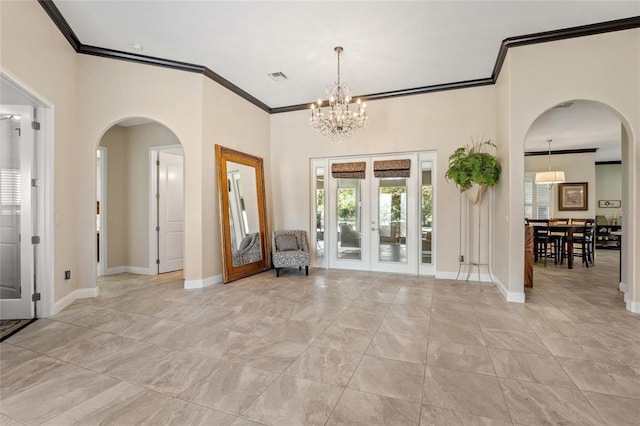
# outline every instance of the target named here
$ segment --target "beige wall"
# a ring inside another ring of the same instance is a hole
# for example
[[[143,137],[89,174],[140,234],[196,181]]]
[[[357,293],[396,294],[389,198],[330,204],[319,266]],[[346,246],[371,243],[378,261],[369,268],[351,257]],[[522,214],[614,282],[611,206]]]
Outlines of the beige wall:
[[[614,219],[618,219],[622,214],[624,208],[602,208],[598,207],[598,200],[622,200],[622,164],[596,164],[595,168],[596,176],[596,215],[601,215],[606,217],[609,223]]]
[[[179,145],[179,141],[171,131],[164,126],[157,123],[150,123],[128,127],[112,126],[101,139],[100,146],[108,147],[107,168],[108,183],[107,188],[107,256],[107,268],[130,267],[149,269],[152,264],[149,258],[149,197],[150,183],[149,156],[151,147],[171,145]]]
[[[523,258],[522,251],[513,252],[505,249],[509,244],[509,211],[511,207],[511,193],[522,188],[522,182],[514,182],[511,178],[509,172],[512,162],[519,160],[513,158],[514,152],[510,145],[511,141],[511,76],[510,55],[506,56],[502,69],[495,86],[496,92],[496,136],[497,154],[502,166],[502,173],[500,183],[496,188],[493,224],[494,228],[493,257],[494,261],[493,270],[499,288],[507,300],[520,302],[524,302],[524,292],[520,290],[514,291],[509,291],[509,277],[515,261],[517,265],[517,258]],[[520,224],[521,228],[524,223],[524,219]]]
[[[101,253],[101,262],[106,261],[107,268],[126,265],[129,257],[128,248],[126,241],[128,201],[127,195],[128,170],[127,163],[127,137],[125,128],[120,126],[113,126],[104,135],[100,143],[101,146],[107,149],[106,163],[107,167],[107,192],[106,203],[102,203],[101,214],[106,215],[106,230],[101,237],[105,239],[107,245],[106,249],[107,253]]]
[[[437,219],[436,230],[437,271],[441,273],[455,273],[458,269],[459,192],[453,183],[447,182],[444,177],[450,155],[457,147],[470,143],[470,137],[484,136],[493,140],[495,133],[495,90],[492,85],[474,88],[368,102],[369,123],[364,131],[340,144],[330,141],[314,132],[309,125],[309,111],[301,111],[271,115],[271,149],[274,221],[275,229],[303,229],[310,233],[310,158],[432,150],[437,152],[437,163],[435,177],[437,196],[435,207]]]
[[[265,185],[267,208],[267,218],[270,222],[272,215],[270,209],[272,205],[270,163],[270,123],[269,114],[240,98],[209,79],[205,79],[203,95],[203,141],[201,157],[203,165],[202,198],[201,220],[203,232],[207,237],[202,241],[203,268],[204,277],[217,276],[222,273],[219,212],[218,207],[217,170],[215,166],[215,144],[223,146],[262,158],[264,163]],[[267,232],[271,228],[267,225]]]
[[[625,224],[623,248],[624,261],[628,266],[628,273],[623,279],[631,287],[627,297],[627,307],[640,311],[640,273],[639,264],[640,242],[638,236],[638,215],[633,213],[640,211],[640,190],[639,186],[640,154],[638,137],[640,133],[640,62],[640,29],[635,29],[514,48],[509,50],[510,64],[510,88],[509,105],[511,118],[509,126],[511,164],[507,172],[509,180],[519,185],[523,181],[524,169],[523,146],[528,129],[538,116],[553,106],[571,100],[593,100],[603,103],[615,111],[629,132],[630,143],[623,142],[623,166],[628,169],[629,185],[628,211],[623,220]],[[522,229],[523,213],[523,192],[511,190],[508,245],[504,247],[498,247],[498,257],[511,253],[521,253],[524,242]],[[519,292],[523,291],[523,258],[516,255],[511,263],[506,285],[510,291]]]
[[[586,218],[594,218],[596,213],[597,200],[596,199],[596,188],[595,157],[595,153],[582,153],[578,154],[572,154],[552,155],[550,163],[551,165],[551,170],[561,170],[565,172],[566,183],[581,182],[588,182],[588,210],[584,211],[560,211],[558,200],[558,185],[553,185],[551,196],[553,209],[550,212],[551,217]],[[538,155],[525,157],[525,172],[532,172],[547,171],[549,162],[548,156]]]
[[[87,159],[92,156],[104,132],[122,119],[132,117],[144,117],[152,119],[170,129],[184,147],[185,159],[185,278],[190,279],[202,279],[201,247],[202,235],[200,215],[202,171],[201,163],[202,125],[202,76],[195,74],[88,56],[81,54],[78,58],[78,103],[83,106],[78,113],[78,133],[80,142],[78,146],[78,172],[81,177],[78,205],[80,229],[84,230],[91,226],[88,214],[88,208],[95,196],[93,183],[94,167]],[[86,286],[95,286],[95,273],[89,262],[92,252],[82,231],[79,243],[81,249],[78,260]]]
[[[0,1],[0,57],[2,69],[55,106],[54,147],[53,173],[54,177],[53,212],[48,212],[53,218],[53,277],[49,277],[53,291],[53,300],[59,300],[75,290],[82,277],[76,273],[78,251],[77,240],[77,185],[78,178],[76,166],[77,158],[75,149],[77,140],[76,131],[76,81],[78,56],[37,2]],[[91,241],[95,251],[95,199],[92,209]],[[64,270],[72,270],[71,280],[64,280]],[[95,164],[95,150],[91,161]]]

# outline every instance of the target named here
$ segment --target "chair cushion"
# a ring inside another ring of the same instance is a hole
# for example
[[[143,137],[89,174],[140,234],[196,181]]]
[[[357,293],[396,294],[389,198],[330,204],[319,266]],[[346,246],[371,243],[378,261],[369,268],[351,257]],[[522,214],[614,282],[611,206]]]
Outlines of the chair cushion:
[[[253,234],[249,234],[245,236],[243,240],[242,240],[238,249],[239,251],[244,249],[248,247],[250,244],[253,237]]]
[[[299,249],[297,241],[295,235],[289,234],[285,234],[276,236],[276,245],[278,251],[293,251]]]

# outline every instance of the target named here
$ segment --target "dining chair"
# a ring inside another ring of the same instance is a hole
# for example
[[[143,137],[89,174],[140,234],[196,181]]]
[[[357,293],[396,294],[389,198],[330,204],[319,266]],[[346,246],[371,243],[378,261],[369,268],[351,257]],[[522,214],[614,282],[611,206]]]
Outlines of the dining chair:
[[[559,231],[554,231],[550,233],[556,238],[556,242],[559,246],[558,260],[562,265],[564,260],[567,256],[566,250],[567,230],[561,232]],[[571,219],[568,218],[550,218],[550,225],[568,225]]]
[[[557,264],[559,252],[559,243],[560,239],[550,234],[549,227],[550,220],[546,219],[528,219],[528,224],[534,227],[534,261],[538,261],[539,258],[543,258],[544,262],[544,266],[546,266],[547,258],[554,258],[554,264]]]
[[[594,239],[595,235],[595,219],[584,219],[583,226],[574,234],[573,243],[573,251],[572,255],[576,257],[581,257],[583,264],[589,268],[589,264],[594,265],[594,258],[595,256],[594,251],[595,243]]]

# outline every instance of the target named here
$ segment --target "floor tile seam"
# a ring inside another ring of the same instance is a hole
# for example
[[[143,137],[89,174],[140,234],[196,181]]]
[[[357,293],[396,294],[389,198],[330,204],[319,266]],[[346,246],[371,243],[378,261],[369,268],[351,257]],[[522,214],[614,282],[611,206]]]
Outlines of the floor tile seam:
[[[439,365],[430,364],[426,363],[424,367],[431,368],[435,368],[437,369],[450,371],[458,373],[464,373],[473,374],[479,376],[492,378],[499,379],[500,377],[495,374],[482,373],[474,371],[465,370],[447,367],[437,366]],[[494,368],[494,373],[495,371],[495,366]]]
[[[431,327],[431,321],[429,321],[428,331],[427,336],[427,347],[423,371],[422,390],[421,400],[420,404],[419,423],[420,425],[422,422],[422,415],[424,402],[425,398],[426,376],[428,361],[429,349],[432,342],[430,337]]]
[[[545,384],[539,384],[539,385],[571,390],[572,391],[577,391],[580,396],[583,400],[583,402],[587,403],[602,422],[601,424],[607,424],[602,416],[598,410],[594,407],[581,389],[577,388],[569,388],[561,386]],[[515,379],[506,379],[518,382],[530,383],[532,382],[528,382]],[[502,384],[499,380],[501,388],[502,388]],[[508,404],[506,409],[509,409]],[[532,384],[538,384],[537,382]],[[574,393],[576,392],[571,392]]]
[[[588,361],[616,365],[622,365],[631,368],[625,361],[621,361],[617,362],[583,357],[572,357],[568,356],[556,355],[547,347],[551,355],[555,358],[562,358],[575,360],[582,361]],[[613,353],[605,348],[606,352],[611,352],[612,358],[616,358],[617,354]]]
[[[573,387],[565,385],[552,384],[533,381],[531,380],[526,380],[518,378],[495,375],[499,382],[501,379],[514,381],[524,383],[538,385],[547,386],[566,389],[574,391],[581,391],[577,386]],[[567,375],[568,378],[573,382],[569,376]]]
[[[193,383],[193,384],[183,391],[174,396],[161,392],[157,390],[148,388],[143,385],[136,385],[143,387],[147,390],[152,391],[161,395],[169,397],[179,401],[184,402],[198,406],[206,409],[211,410],[229,415],[234,417],[237,419],[239,416],[239,414],[229,412],[219,408],[215,408],[198,402],[193,400],[188,399],[182,395],[194,386],[203,380],[198,381]]]
[[[510,420],[512,424],[515,424],[514,417],[507,401],[506,395],[505,394],[505,390],[501,381],[500,378],[496,378],[496,379],[498,383],[498,387],[500,390],[502,396],[502,400],[506,408],[509,415]],[[495,371],[495,367],[494,365],[494,369]],[[515,406],[514,409],[515,411]]]
[[[484,415],[476,414],[468,412],[453,408],[447,408],[421,402],[421,406],[431,407],[443,410],[450,411],[461,414],[469,416],[485,418],[485,419],[494,420],[498,421],[505,422],[505,420],[496,419],[491,417],[488,417]],[[516,425],[516,423],[511,420],[507,422]],[[525,426],[519,423],[517,424]],[[506,407],[506,402],[505,405]],[[422,412],[422,407],[421,410]]]
[[[427,365],[426,360],[426,355],[425,357],[425,361],[423,362],[417,362],[411,361],[404,359],[392,358],[375,354],[367,353],[368,350],[370,345],[369,345],[365,351],[366,352],[362,355],[365,356],[365,355],[369,357],[392,361],[401,362],[418,365],[423,366],[423,367]],[[381,333],[384,334],[386,333]]]
[[[179,396],[191,387],[191,386],[183,391],[175,395],[168,394],[152,388],[148,387],[148,385],[129,381],[125,380],[121,380],[121,382],[127,383],[158,395],[162,397],[166,397],[170,398],[179,402],[184,402],[190,404],[221,413],[230,415],[237,418],[238,414],[233,414],[222,410],[204,405],[197,402],[186,399]]]
[[[578,390],[582,395],[585,399],[589,400],[589,399],[586,394],[587,393],[596,394],[614,398],[627,400],[631,402],[635,402],[640,404],[640,397],[634,397],[626,395],[613,394],[601,392],[602,391],[588,390],[578,389]]]
[[[599,364],[604,364],[614,366],[621,366],[632,370],[633,372],[633,368],[625,363],[621,362],[611,362],[599,360],[586,359],[582,358],[578,358],[563,356],[558,356],[551,354],[561,366],[562,368],[562,364],[558,360],[566,359],[567,360],[583,362],[589,362]],[[639,376],[640,379],[640,375]]]
[[[497,347],[491,346],[490,344],[486,344],[486,348],[496,349],[507,350],[515,352],[520,352],[534,354],[543,355],[538,352],[528,351],[526,350],[508,349]],[[550,351],[548,349],[542,342],[539,337],[532,332],[528,334],[534,334],[540,341],[543,345],[546,351],[545,355],[552,355]],[[484,330],[480,329],[482,335],[485,342],[486,343],[486,339],[485,337]],[[492,330],[507,331],[515,331],[513,330],[508,330],[494,329]]]
[[[26,424],[15,418],[10,416],[5,412],[1,410],[0,409],[0,413],[10,419],[14,421],[18,424],[20,425],[24,425],[26,426]]]
[[[329,421],[331,418],[336,408],[340,402],[347,388],[342,386],[342,390],[339,397],[336,400],[336,401],[330,411],[323,424],[324,425],[326,426]]]
[[[351,387],[348,386],[343,389],[348,390],[358,392],[379,397],[386,398],[401,402],[422,405],[424,390],[421,390],[421,396],[420,401],[416,401],[407,399],[400,398],[395,396],[391,396],[364,390]],[[423,382],[422,388],[424,388],[424,384]]]

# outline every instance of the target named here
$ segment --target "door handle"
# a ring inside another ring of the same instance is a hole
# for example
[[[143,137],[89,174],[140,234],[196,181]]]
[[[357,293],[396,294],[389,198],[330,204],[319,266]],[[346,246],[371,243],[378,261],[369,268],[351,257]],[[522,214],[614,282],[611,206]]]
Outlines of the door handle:
[[[379,228],[372,227],[371,230],[374,231],[379,230]]]

